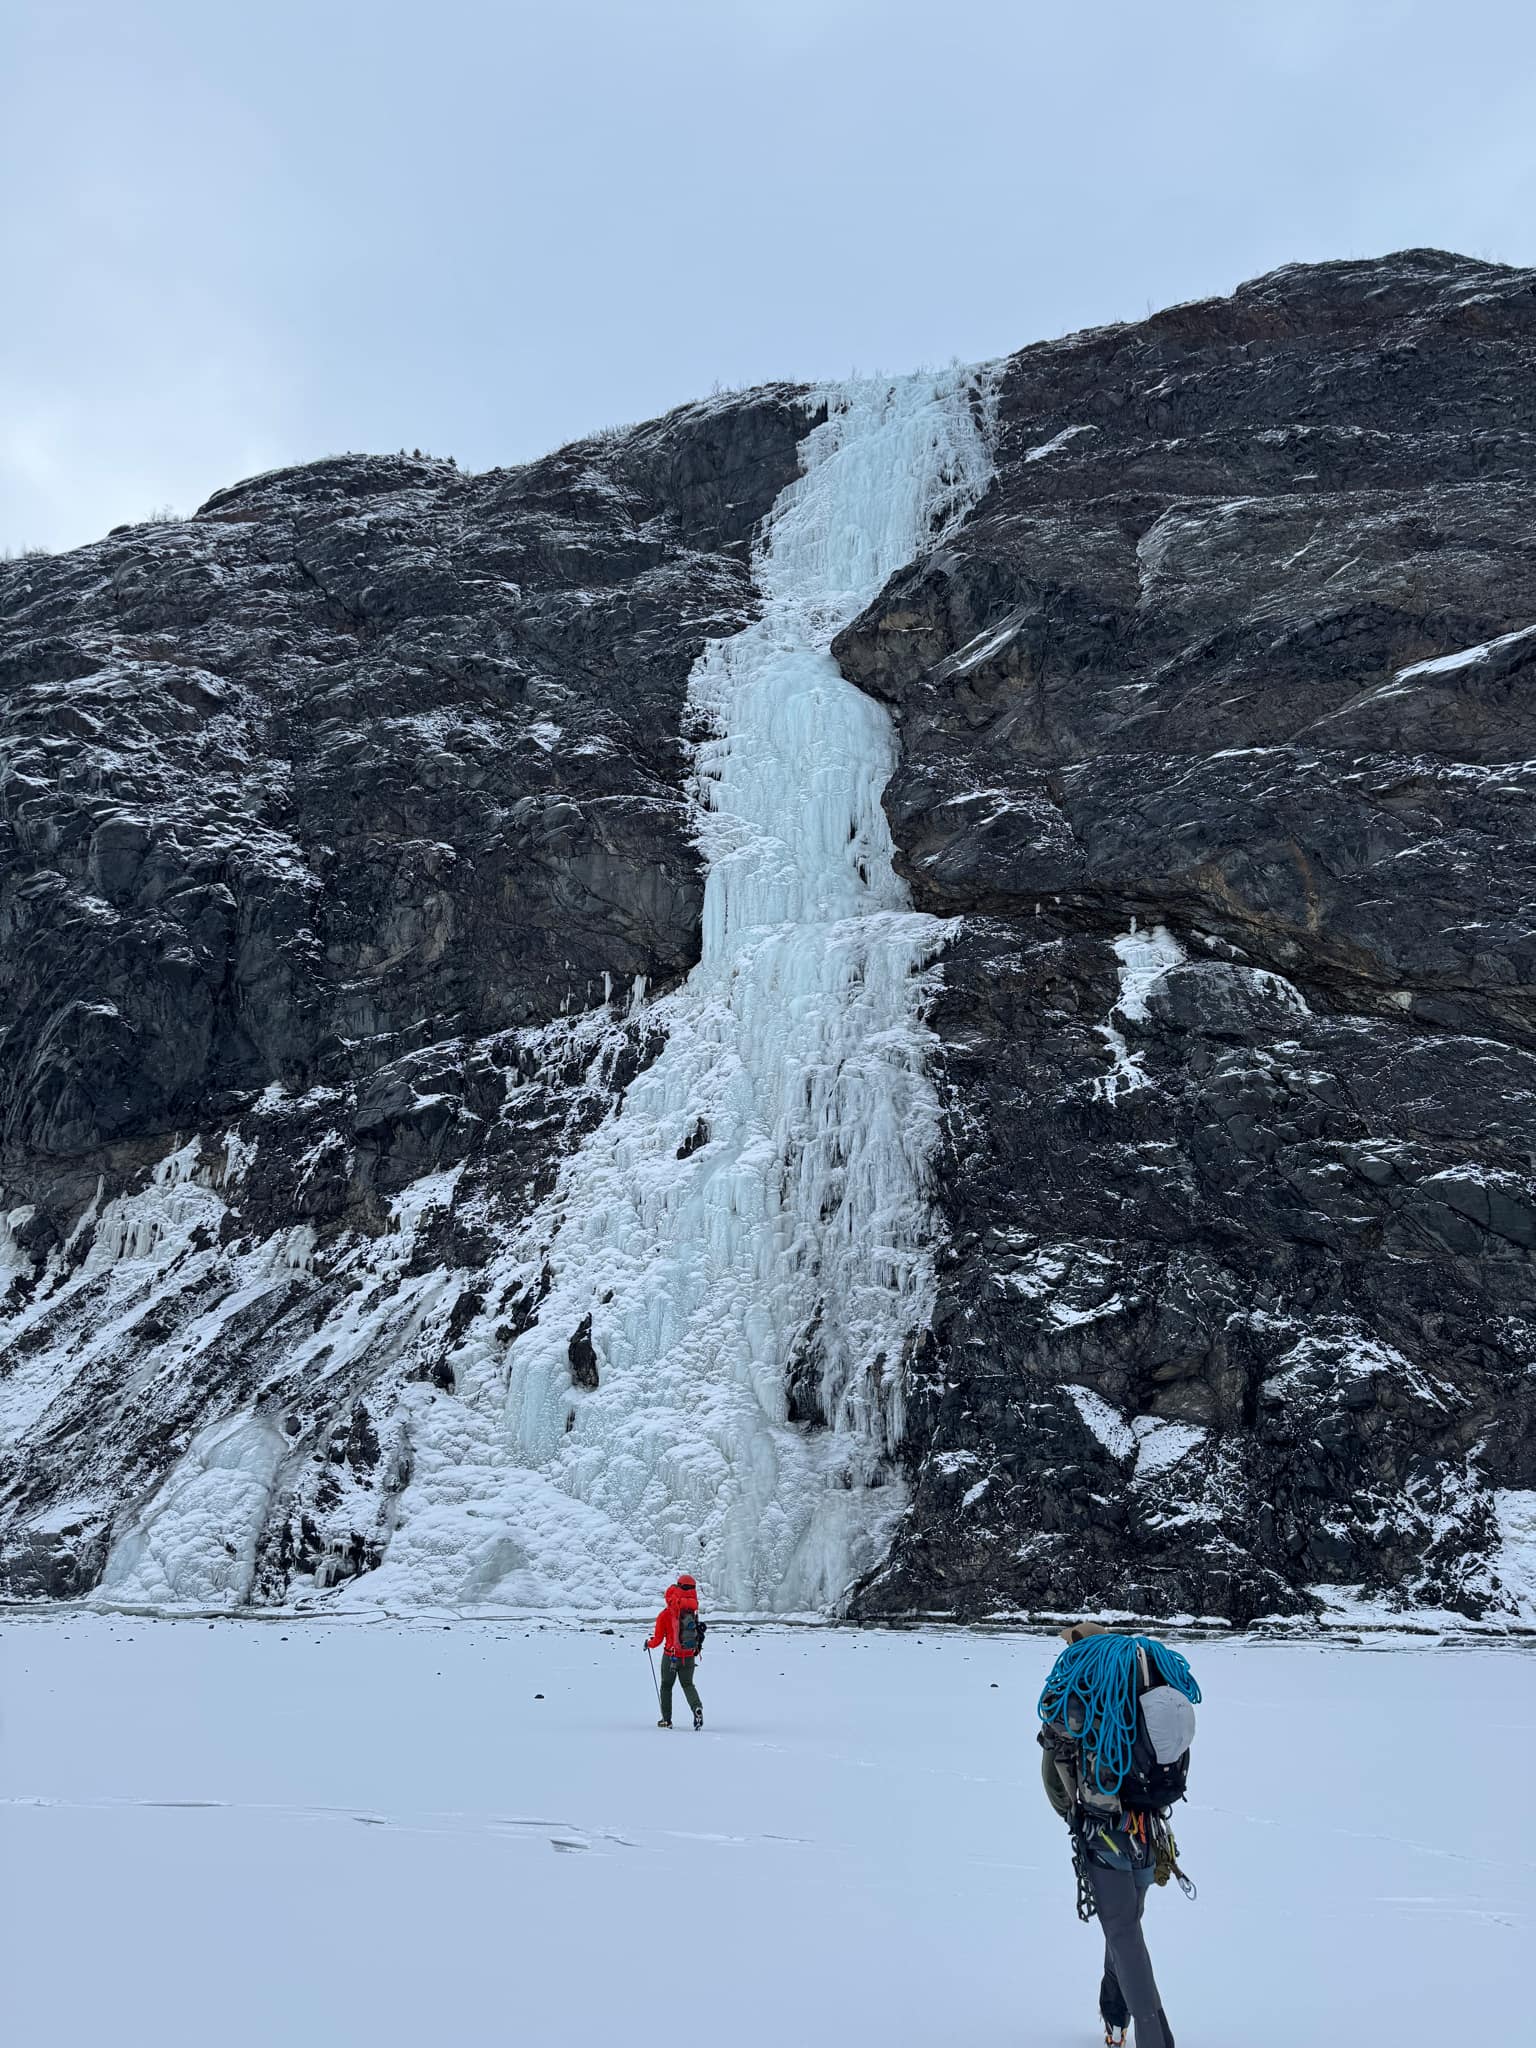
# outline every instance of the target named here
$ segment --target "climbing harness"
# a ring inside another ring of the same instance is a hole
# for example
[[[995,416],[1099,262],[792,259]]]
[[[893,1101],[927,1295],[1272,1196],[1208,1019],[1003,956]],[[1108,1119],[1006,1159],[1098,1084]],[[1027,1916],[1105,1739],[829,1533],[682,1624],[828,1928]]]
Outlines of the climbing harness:
[[[1097,1916],[1097,1905],[1089,1869],[1095,1858],[1091,1842],[1101,1844],[1099,1860],[1110,1867],[1153,1870],[1153,1882],[1162,1887],[1172,1878],[1191,1902],[1198,1897],[1197,1887],[1178,1863],[1178,1844],[1166,1816],[1143,1811],[1122,1813],[1115,1827],[1101,1824],[1089,1828],[1087,1818],[1079,1807],[1068,1822],[1076,1889],[1076,1916],[1085,1924]]]

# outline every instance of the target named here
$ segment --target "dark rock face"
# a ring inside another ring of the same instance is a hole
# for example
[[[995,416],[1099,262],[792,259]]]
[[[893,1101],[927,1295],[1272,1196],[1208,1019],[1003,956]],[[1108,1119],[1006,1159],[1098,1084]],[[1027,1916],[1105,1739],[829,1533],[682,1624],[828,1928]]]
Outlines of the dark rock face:
[[[1509,1610],[1511,1498],[1536,1487],[1536,838],[1536,275],[1414,251],[1379,262],[1281,271],[1219,301],[1024,351],[1000,369],[996,485],[953,542],[898,576],[836,647],[846,675],[892,708],[902,749],[886,808],[918,906],[956,919],[931,1018],[942,1101],[939,1302],[911,1372],[908,1512],[856,1612],[1105,1607],[1246,1617],[1309,1608],[1320,1586],[1477,1613]],[[702,885],[686,785],[685,681],[702,644],[751,616],[750,534],[795,470],[809,403],[788,385],[716,402],[481,478],[423,458],[340,458],[237,485],[185,523],[126,530],[72,556],[0,568],[0,1593],[81,1594],[165,1476],[265,1490],[257,1554],[203,1559],[198,1582],[264,1601],[358,1576],[380,1561],[413,1466],[408,1401],[453,1386],[457,1339],[483,1321],[505,1345],[540,1316],[551,1274],[496,1279],[492,1262],[657,1046],[638,987],[669,987],[697,958]],[[785,1367],[791,1422],[821,1429],[811,1331]],[[599,1379],[591,1320],[566,1332],[573,1403]]]
[[[261,1584],[271,1594],[301,1568],[339,1577],[375,1561],[384,1526],[378,1497],[405,1476],[376,1432],[391,1403],[376,1382],[414,1273],[463,1272],[426,1319],[407,1377],[440,1376],[455,1306],[495,1230],[517,1222],[647,1048],[643,1010],[625,1022],[633,992],[673,984],[697,958],[702,883],[685,786],[684,688],[701,645],[752,615],[749,539],[796,466],[809,411],[788,385],[696,407],[509,472],[470,477],[431,459],[345,457],[262,477],[217,494],[191,521],[122,531],[74,555],[0,565],[0,1219],[0,1330],[0,1584],[19,1594],[80,1591],[99,1572],[113,1518],[182,1453],[204,1423],[251,1399],[284,1418],[288,1455]],[[381,1324],[342,1374],[328,1376],[316,1336],[353,1302]],[[395,1198],[429,1173],[457,1176],[441,1202],[403,1221]],[[115,1197],[163,1178],[152,1220],[113,1221]],[[305,1234],[279,1273],[261,1247],[294,1228]],[[390,1275],[356,1257],[368,1239],[383,1243]],[[602,1047],[608,1093],[594,1094],[588,1070]]]
[[[948,1109],[939,1198],[948,1234],[939,1310],[909,1440],[915,1500],[887,1568],[860,1594],[863,1611],[1098,1604],[1243,1617],[1305,1605],[1305,1588],[1331,1584],[1474,1613],[1501,1606],[1498,1492],[1535,1486],[1536,1108],[1532,707],[1536,702],[1536,275],[1414,251],[1379,263],[1283,270],[1220,300],[1023,352],[1003,370],[997,484],[953,546],[898,577],[837,645],[844,672],[894,708],[903,754],[886,806],[919,905],[966,919],[947,956],[936,1015]]]
[[[696,958],[700,884],[682,785],[681,713],[688,670],[707,636],[730,628],[752,600],[744,559],[752,530],[794,468],[804,412],[781,390],[480,478],[414,458],[342,458],[221,491],[188,523],[130,531],[73,555],[1,569],[6,632],[0,662],[5,741],[4,1139],[18,1151],[62,1158],[235,1107],[271,1080],[292,1088],[370,1075],[422,1044],[540,1022],[603,1000],[603,985],[673,979]]]

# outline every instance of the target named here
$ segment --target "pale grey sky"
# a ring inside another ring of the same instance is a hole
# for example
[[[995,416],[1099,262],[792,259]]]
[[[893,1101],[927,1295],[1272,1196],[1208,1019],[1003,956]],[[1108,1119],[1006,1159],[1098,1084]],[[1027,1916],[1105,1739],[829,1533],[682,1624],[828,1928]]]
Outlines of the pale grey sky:
[[[1277,263],[1427,244],[1536,263],[1536,9],[1519,0],[610,0],[0,0],[0,545],[70,546],[167,503],[183,512],[241,474],[342,449],[420,446],[475,468],[520,460],[594,427],[652,415],[714,386],[992,356],[1044,336],[1229,287]]]

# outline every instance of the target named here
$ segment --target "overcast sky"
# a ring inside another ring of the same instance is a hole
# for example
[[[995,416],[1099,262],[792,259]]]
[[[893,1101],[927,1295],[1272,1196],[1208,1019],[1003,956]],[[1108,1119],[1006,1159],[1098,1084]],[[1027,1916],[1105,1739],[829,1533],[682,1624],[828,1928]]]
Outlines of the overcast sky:
[[[1278,263],[1433,244],[1513,262],[1536,263],[1536,8],[1521,0],[637,0],[0,0],[0,546],[70,546],[166,504],[184,512],[241,474],[342,449],[423,448],[476,468],[517,461],[595,427],[650,416],[715,386],[986,357],[1062,331],[1221,290]]]

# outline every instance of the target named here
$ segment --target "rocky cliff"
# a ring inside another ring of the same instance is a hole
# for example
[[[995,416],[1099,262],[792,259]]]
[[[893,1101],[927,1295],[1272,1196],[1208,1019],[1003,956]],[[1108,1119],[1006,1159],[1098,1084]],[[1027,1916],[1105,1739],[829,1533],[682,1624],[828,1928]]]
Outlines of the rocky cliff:
[[[1536,651],[1536,276],[1413,252],[1384,262],[1283,270],[1218,301],[1021,353],[1001,377],[997,487],[954,547],[899,577],[838,648],[848,673],[895,706],[904,759],[887,801],[918,902],[964,919],[935,1015],[950,1102],[940,1203],[950,1247],[918,1423],[915,1508],[868,1605],[1111,1602],[1243,1617],[1302,1605],[1308,1585],[1350,1585],[1465,1611],[1493,1605],[1535,1481],[1532,1258],[1536,1237],[1531,711]]]
[[[833,643],[843,676],[890,710],[900,754],[884,800],[899,873],[945,934],[931,980],[935,1293],[907,1356],[888,1555],[852,1596],[860,1613],[1100,1605],[1234,1617],[1307,1610],[1325,1588],[1477,1614],[1518,1611],[1536,1501],[1536,1119],[1528,702],[1536,649],[1536,275],[1418,251],[1377,262],[1282,270],[1220,300],[1022,351],[975,392],[996,475],[971,515],[897,574]],[[0,1570],[13,1597],[88,1591],[170,1488],[212,1503],[159,1570],[168,1596],[271,1600],[365,1576],[385,1555],[418,1468],[421,1401],[454,1398],[471,1329],[513,1347],[549,1299],[549,1265],[503,1257],[578,1146],[660,1051],[669,991],[698,960],[703,897],[689,673],[762,608],[753,537],[795,476],[824,401],[788,386],[726,399],[482,478],[418,458],[339,458],[222,491],[187,522],[125,530],[71,556],[0,565],[1,1081]],[[601,1294],[560,1338],[578,1401],[605,1371]],[[775,1361],[788,1430],[828,1427],[804,1370],[817,1329]]]

